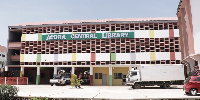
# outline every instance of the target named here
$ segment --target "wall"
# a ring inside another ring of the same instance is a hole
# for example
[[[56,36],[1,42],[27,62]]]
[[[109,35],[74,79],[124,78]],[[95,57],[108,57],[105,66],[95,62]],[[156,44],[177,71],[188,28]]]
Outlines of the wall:
[[[200,38],[199,40],[200,36],[200,9],[199,11],[200,8],[199,3],[200,5],[200,0],[190,0],[191,7],[192,17],[193,30],[194,44],[195,53],[198,54],[200,53],[200,47],[199,42],[200,44]]]
[[[35,61],[41,62],[39,61],[44,62],[63,61],[91,61],[91,53],[75,53],[71,54],[70,53],[66,54],[21,54],[20,57],[20,61],[23,62],[37,62]],[[172,52],[174,53],[166,52],[137,52],[135,53],[112,53],[116,55],[111,59],[111,60],[114,59],[114,61],[144,61],[161,60],[172,60],[171,56],[174,56],[176,60],[181,60],[181,53],[179,52]],[[95,57],[95,61],[110,61],[110,55],[111,56],[113,56],[109,53],[95,53],[96,59]]]
[[[112,84],[113,86],[117,86],[122,85],[122,79],[114,79],[114,73],[119,73],[126,74],[127,76],[129,69],[129,67],[113,67],[112,70]]]
[[[96,85],[102,85],[102,79],[95,79],[95,73],[100,73],[108,75],[107,76],[107,85],[109,85],[109,68],[107,67],[101,67],[103,68],[99,67],[94,67],[93,70],[93,83],[94,87]]]

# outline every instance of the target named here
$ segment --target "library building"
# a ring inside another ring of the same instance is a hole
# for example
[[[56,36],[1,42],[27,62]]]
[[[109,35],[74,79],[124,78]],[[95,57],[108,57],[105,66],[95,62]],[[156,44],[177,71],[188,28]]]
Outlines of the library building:
[[[178,18],[168,17],[166,18],[127,18],[84,20],[74,20],[60,21],[46,22],[24,23],[16,25],[8,26],[9,32],[8,46],[7,61],[7,65],[5,69],[7,76],[14,77],[28,77],[28,84],[50,84],[49,80],[53,78],[60,70],[64,70],[67,73],[77,75],[78,78],[88,80],[82,84],[94,86],[109,85],[114,86],[125,85],[126,81],[126,76],[131,68],[137,65],[152,64],[156,66],[159,65],[159,66],[167,64],[181,64],[181,52],[179,42],[179,33]]]

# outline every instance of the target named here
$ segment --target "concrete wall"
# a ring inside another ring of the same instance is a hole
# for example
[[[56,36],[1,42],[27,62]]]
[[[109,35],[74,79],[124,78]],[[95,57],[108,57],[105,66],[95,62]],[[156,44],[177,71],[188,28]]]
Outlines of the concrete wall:
[[[91,61],[91,53],[74,53],[70,54],[21,54],[20,57],[21,62],[34,62],[38,61],[45,62],[64,61]],[[181,60],[181,53],[179,52],[169,53],[171,52],[139,52],[135,53],[115,53],[116,56],[113,57],[115,57],[114,60],[117,61],[143,61],[160,60],[174,60],[170,57],[175,57],[175,60]],[[95,53],[96,59],[95,57],[95,61],[110,61],[110,58],[111,54],[109,53]]]
[[[199,3],[200,5],[200,0],[190,0],[191,8],[192,18],[193,30],[194,44],[194,49],[196,54],[200,53],[200,47],[199,42],[200,44],[200,38],[199,40],[200,36],[200,9],[199,11],[200,8]]]
[[[96,85],[102,85],[102,79],[95,79],[95,73],[100,73],[108,75],[107,76],[107,85],[109,85],[109,68],[107,67],[94,67],[93,70],[93,83],[94,87]]]
[[[126,74],[127,76],[129,69],[129,67],[113,67],[112,70],[112,84],[113,86],[117,86],[122,85],[122,79],[114,79],[114,73],[119,73]]]

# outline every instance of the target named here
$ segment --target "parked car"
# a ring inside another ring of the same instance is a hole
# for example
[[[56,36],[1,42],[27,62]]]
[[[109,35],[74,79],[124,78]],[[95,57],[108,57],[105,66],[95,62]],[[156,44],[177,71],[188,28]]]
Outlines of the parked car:
[[[184,83],[183,89],[187,95],[188,94],[189,94],[194,96],[198,94],[196,93],[200,93],[200,76],[191,76],[187,78]]]
[[[72,83],[70,81],[71,75],[69,74],[62,74],[62,76],[56,76],[52,79],[50,79],[51,86],[55,85],[53,84],[58,85],[66,85]]]
[[[82,77],[80,78],[81,80],[81,84],[84,85],[89,85],[90,83],[89,77]]]

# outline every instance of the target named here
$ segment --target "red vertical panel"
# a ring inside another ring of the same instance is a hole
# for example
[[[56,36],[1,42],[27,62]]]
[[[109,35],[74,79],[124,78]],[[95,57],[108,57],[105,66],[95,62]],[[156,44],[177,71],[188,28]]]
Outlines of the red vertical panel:
[[[96,60],[96,56],[95,58],[96,54],[95,53],[91,53],[91,61],[95,61]]]
[[[172,60],[176,60],[175,57],[175,52],[170,52],[170,59]]]
[[[17,85],[17,77],[6,77],[6,84],[11,85]]]
[[[90,86],[93,86],[93,75],[90,75],[89,79],[90,77]]]
[[[27,80],[28,82],[27,78],[28,77],[18,77],[18,85],[27,85]]]
[[[0,77],[0,84],[5,84],[5,77]]]
[[[173,29],[169,29],[169,37],[174,37],[174,30]]]

